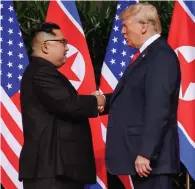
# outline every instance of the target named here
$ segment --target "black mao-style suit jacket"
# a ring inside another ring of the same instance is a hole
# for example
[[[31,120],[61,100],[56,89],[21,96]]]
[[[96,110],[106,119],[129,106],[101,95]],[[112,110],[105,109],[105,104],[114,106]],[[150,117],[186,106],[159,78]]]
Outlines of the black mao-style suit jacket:
[[[88,118],[91,117],[95,117],[98,115],[97,106],[97,101],[95,96],[87,95],[78,95],[77,92],[65,76],[58,72],[55,66],[43,58],[33,56],[31,61],[24,73],[21,84],[21,92],[20,90],[22,116],[24,139],[24,144],[20,155],[19,166],[19,179],[47,178],[54,177],[57,175],[63,175],[73,179],[88,183],[94,183],[96,180],[96,173],[92,143],[92,138]]]

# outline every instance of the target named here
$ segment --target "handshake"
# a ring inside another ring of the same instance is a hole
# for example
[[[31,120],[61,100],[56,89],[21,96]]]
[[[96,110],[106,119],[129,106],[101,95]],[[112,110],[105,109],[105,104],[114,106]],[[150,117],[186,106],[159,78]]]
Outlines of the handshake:
[[[105,110],[104,109],[106,102],[106,97],[103,95],[98,91],[95,91],[90,94],[96,96],[97,100],[98,108],[99,113],[101,113]]]

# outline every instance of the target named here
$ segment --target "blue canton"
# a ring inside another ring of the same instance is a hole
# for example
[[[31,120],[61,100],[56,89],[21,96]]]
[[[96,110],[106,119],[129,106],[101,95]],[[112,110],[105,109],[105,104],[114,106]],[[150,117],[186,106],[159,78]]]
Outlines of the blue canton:
[[[1,23],[0,30],[1,34],[0,41],[0,53],[1,57],[0,58],[1,70],[0,75],[1,73],[1,85],[5,91],[10,97],[14,95],[18,90],[19,92],[21,79],[24,71],[29,62],[25,47],[23,42],[22,35],[20,30],[15,12],[13,8],[13,2],[9,1],[6,1],[2,2],[1,0],[0,6],[1,12],[0,19]]]
[[[119,1],[117,5],[117,9],[113,25],[112,30],[109,41],[107,49],[107,52],[104,61],[116,78],[119,80],[123,74],[125,70],[129,64],[133,56],[137,49],[129,47],[126,42],[122,33],[121,34],[122,26],[122,22],[120,18],[119,17],[120,13],[122,13],[123,12],[125,8],[136,3],[136,1]]]

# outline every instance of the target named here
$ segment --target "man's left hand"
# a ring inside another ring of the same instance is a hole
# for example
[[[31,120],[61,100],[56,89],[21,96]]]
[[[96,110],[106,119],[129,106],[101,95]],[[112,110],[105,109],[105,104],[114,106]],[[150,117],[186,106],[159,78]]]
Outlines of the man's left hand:
[[[150,166],[150,160],[146,158],[139,155],[138,155],[135,162],[135,167],[136,171],[140,177],[144,177],[142,176],[147,177],[149,175],[152,170]]]

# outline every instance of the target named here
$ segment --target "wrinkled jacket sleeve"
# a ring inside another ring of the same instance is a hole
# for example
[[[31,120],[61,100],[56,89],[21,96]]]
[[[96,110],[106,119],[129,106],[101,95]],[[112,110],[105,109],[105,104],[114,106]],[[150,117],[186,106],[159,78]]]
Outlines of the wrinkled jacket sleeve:
[[[75,93],[70,92],[72,86],[68,83],[69,81],[67,80],[67,84],[63,81],[59,74],[57,70],[54,70],[49,67],[41,67],[36,73],[33,79],[33,85],[34,89],[37,93],[40,99],[40,100],[48,110],[48,111],[58,115],[66,115],[75,117],[79,116],[80,117],[95,117],[98,115],[97,104],[97,100],[95,96],[89,95],[79,95]]]

